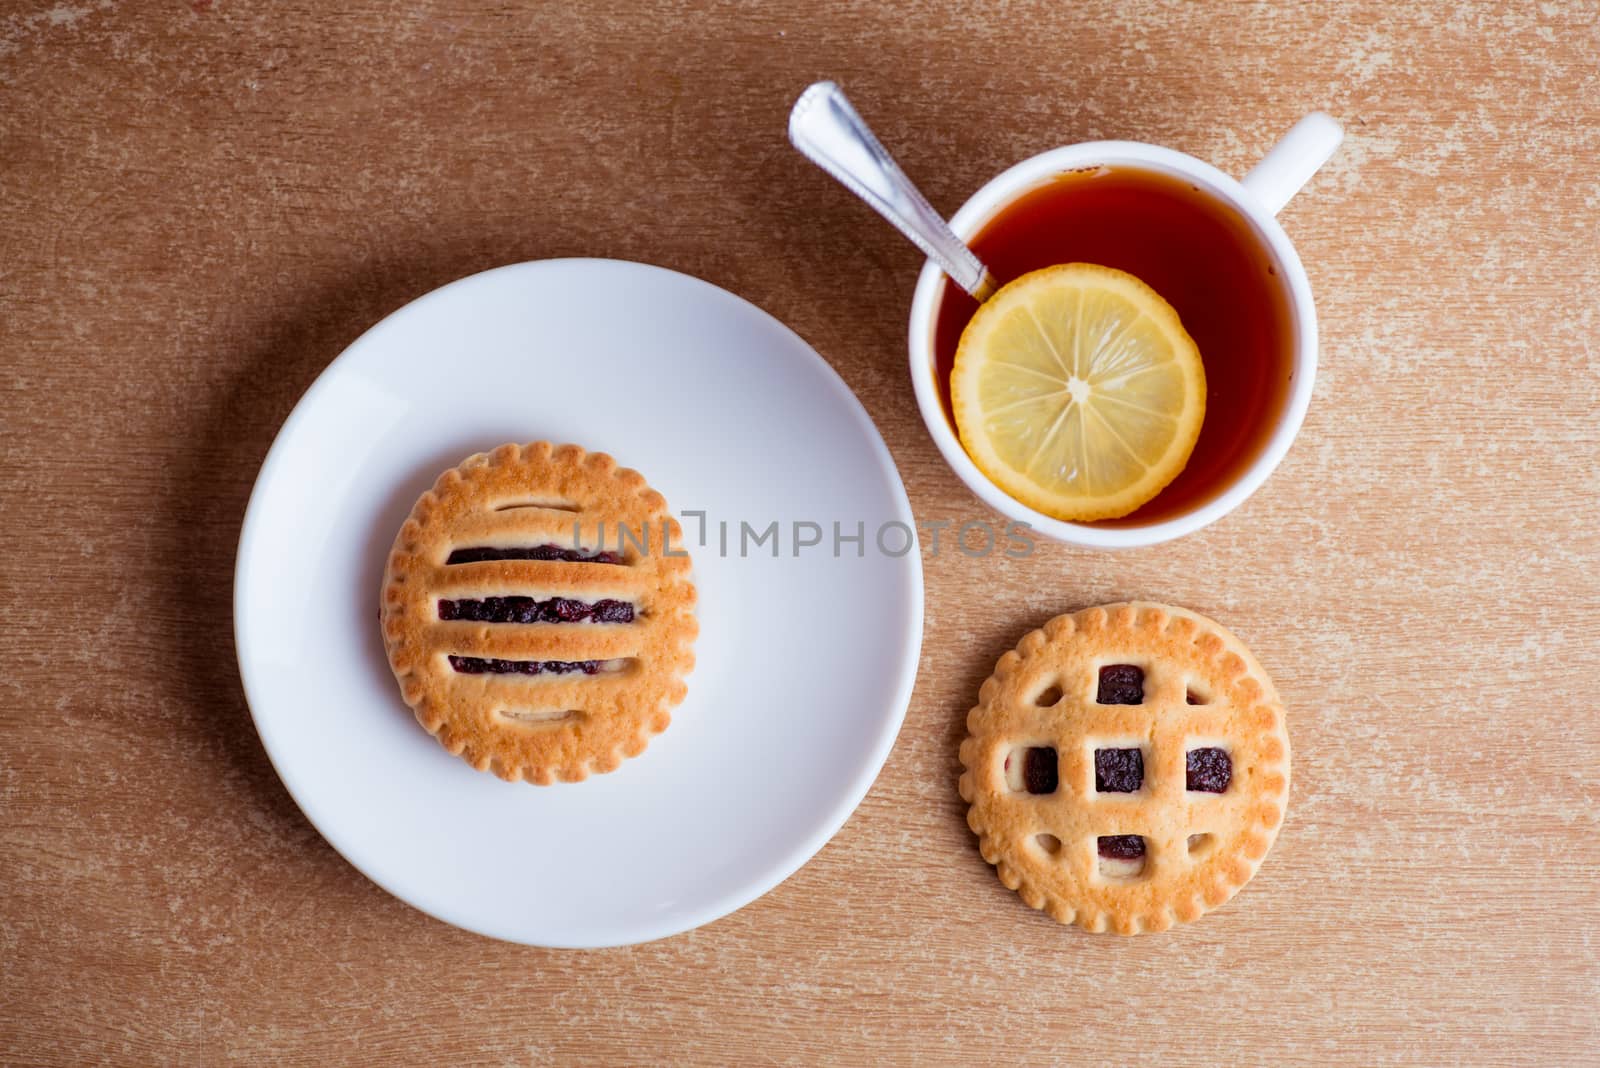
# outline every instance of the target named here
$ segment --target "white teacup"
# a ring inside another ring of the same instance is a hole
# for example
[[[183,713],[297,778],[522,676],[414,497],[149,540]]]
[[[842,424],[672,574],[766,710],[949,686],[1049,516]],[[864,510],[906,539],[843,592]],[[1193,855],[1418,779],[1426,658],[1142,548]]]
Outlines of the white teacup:
[[[1020,197],[1071,170],[1099,166],[1131,167],[1180,177],[1240,212],[1251,224],[1284,287],[1293,334],[1291,387],[1271,432],[1253,461],[1186,512],[1143,524],[1096,525],[1063,521],[1038,512],[1005,493],[976,467],[961,444],[943,406],[936,362],[935,335],[937,308],[944,275],[932,261],[924,265],[914,293],[909,326],[910,365],[917,399],[925,424],[948,464],[976,495],[1005,516],[1053,538],[1089,548],[1123,548],[1155,544],[1198,530],[1234,510],[1264,482],[1287,452],[1302,423],[1310,401],[1317,364],[1317,329],[1312,294],[1302,263],[1275,216],[1325,162],[1342,140],[1342,128],[1327,114],[1315,112],[1302,119],[1241,182],[1187,153],[1147,144],[1121,141],[1090,142],[1054,149],[1021,162],[988,182],[949,221],[956,234],[969,242],[994,217]]]

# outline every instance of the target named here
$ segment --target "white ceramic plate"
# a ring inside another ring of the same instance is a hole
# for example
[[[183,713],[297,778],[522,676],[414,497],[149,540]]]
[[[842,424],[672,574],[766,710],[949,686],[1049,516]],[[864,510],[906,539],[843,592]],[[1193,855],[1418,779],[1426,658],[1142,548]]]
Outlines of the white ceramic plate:
[[[896,556],[915,524],[893,461],[863,408],[830,367],[794,333],[749,303],[704,282],[660,268],[599,259],[518,264],[467,278],[421,298],[377,324],[328,367],[290,415],[261,470],[244,521],[235,574],[235,629],[241,676],[258,731],[278,773],[310,821],[352,864],[394,895],[447,922],[497,938],[546,946],[595,947],[651,940],[705,924],[750,902],[794,872],[838,830],[865,794],[890,751],[908,703],[921,643],[922,591],[919,547]],[[696,668],[670,728],[613,773],[549,787],[505,783],[449,755],[414,722],[389,672],[377,626],[378,592],[387,549],[414,501],[443,469],[495,444],[540,440],[573,441],[641,470],[684,521],[700,596]],[[758,534],[777,521],[778,557],[770,540],[741,557],[741,521]],[[794,523],[818,523],[824,543],[795,552]],[[834,556],[833,523],[847,536],[866,530],[863,556],[850,541]],[[697,544],[701,521],[685,512],[705,511],[706,545]],[[727,555],[719,548],[721,523],[730,526]]]

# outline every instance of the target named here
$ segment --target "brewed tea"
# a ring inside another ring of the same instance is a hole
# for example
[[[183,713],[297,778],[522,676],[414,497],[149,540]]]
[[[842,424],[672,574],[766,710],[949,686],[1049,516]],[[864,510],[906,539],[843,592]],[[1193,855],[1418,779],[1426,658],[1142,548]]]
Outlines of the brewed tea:
[[[1097,523],[1109,526],[1150,523],[1178,516],[1206,503],[1229,485],[1260,455],[1287,401],[1293,370],[1294,338],[1287,291],[1270,254],[1249,221],[1235,209],[1184,179],[1133,167],[1100,167],[1070,172],[1017,198],[989,221],[969,244],[1002,284],[1035,269],[1066,262],[1098,263],[1135,274],[1172,305],[1199,349],[1206,373],[1207,407],[1200,435],[1185,469],[1155,497],[1128,516]],[[947,278],[936,311],[935,343],[940,391],[951,426],[950,375],[961,334],[978,305]]]

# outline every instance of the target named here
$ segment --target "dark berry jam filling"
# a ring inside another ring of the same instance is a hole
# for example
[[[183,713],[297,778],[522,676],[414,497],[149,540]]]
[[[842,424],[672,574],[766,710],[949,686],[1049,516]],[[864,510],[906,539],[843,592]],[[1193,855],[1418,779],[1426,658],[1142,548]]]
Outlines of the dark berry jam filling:
[[[1186,703],[1189,705],[1201,705],[1209,703],[1205,699],[1193,690],[1186,690]]]
[[[1097,845],[1099,855],[1109,859],[1120,859],[1129,860],[1143,857],[1146,852],[1145,838],[1137,835],[1098,836]]]
[[[1138,748],[1095,749],[1095,787],[1098,792],[1110,792],[1129,793],[1139,790],[1142,784],[1144,769],[1142,750]]]
[[[608,551],[590,552],[580,549],[568,549],[552,544],[533,547],[472,547],[455,549],[447,556],[446,565],[462,564],[486,561],[511,560],[526,560],[622,564],[622,559],[618,554]]]
[[[1058,754],[1054,747],[1031,747],[1026,752],[1023,771],[1025,788],[1031,794],[1052,794],[1058,789]]]
[[[1143,703],[1144,670],[1138,666],[1126,664],[1105,665],[1100,668],[1097,702],[1103,705],[1138,705]]]
[[[521,661],[449,655],[448,660],[455,671],[466,674],[509,674],[538,675],[547,673],[559,675],[580,672],[586,675],[594,675],[600,671],[602,662],[597,660],[589,660],[577,662],[561,661]]]
[[[1186,755],[1186,781],[1188,791],[1219,793],[1226,792],[1231,781],[1232,766],[1229,754],[1221,748],[1208,747],[1189,750]]]
[[[497,596],[478,599],[439,600],[438,619],[501,623],[555,623],[568,622],[629,623],[635,620],[635,611],[631,603],[604,598],[591,604],[578,600],[560,597],[541,600],[523,596]]]

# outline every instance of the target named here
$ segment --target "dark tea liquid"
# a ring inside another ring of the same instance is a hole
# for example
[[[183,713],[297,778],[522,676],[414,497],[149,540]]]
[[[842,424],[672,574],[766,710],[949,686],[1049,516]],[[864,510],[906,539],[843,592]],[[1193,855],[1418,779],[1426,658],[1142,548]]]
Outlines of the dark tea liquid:
[[[1148,523],[1176,517],[1206,503],[1233,482],[1260,455],[1287,400],[1292,373],[1294,339],[1287,290],[1265,245],[1242,214],[1183,179],[1132,167],[1102,167],[1068,173],[1016,199],[989,222],[969,244],[1002,284],[1032,270],[1068,262],[1095,263],[1124,270],[1143,280],[1171,304],[1200,351],[1207,382],[1207,408],[1198,441],[1185,469],[1153,499],[1128,516],[1097,523],[1110,526]],[[940,390],[947,419],[954,430],[949,381],[961,333],[978,305],[947,278],[936,311],[935,341]]]

